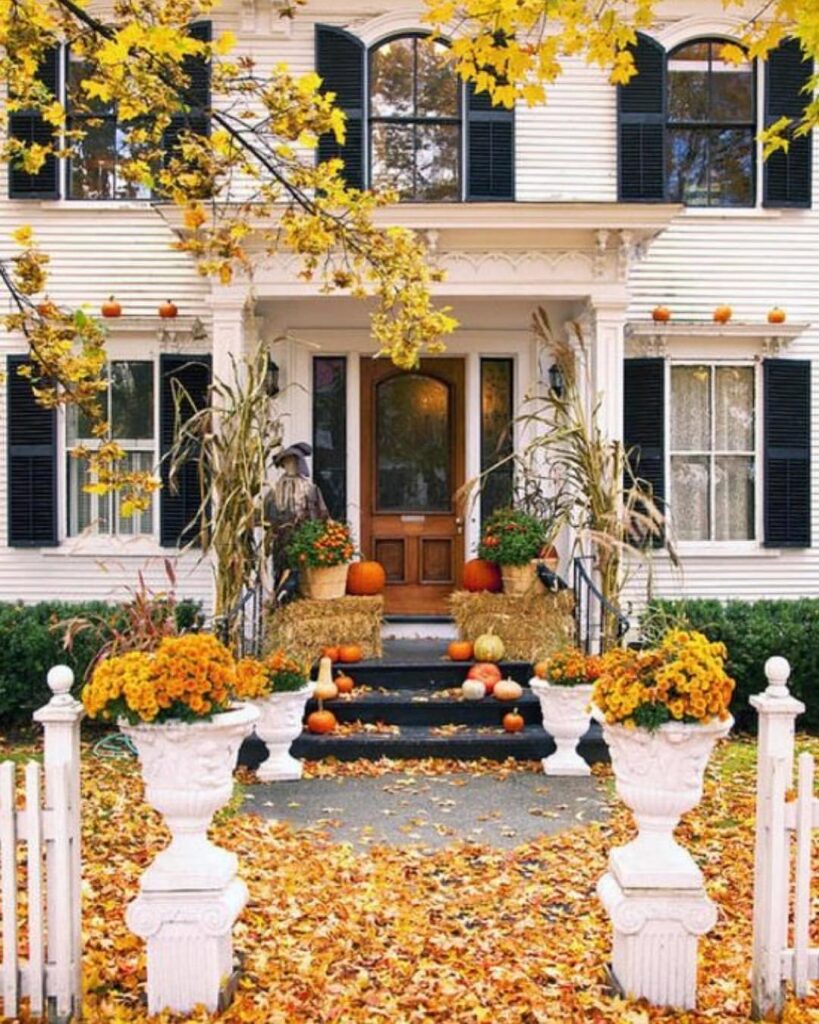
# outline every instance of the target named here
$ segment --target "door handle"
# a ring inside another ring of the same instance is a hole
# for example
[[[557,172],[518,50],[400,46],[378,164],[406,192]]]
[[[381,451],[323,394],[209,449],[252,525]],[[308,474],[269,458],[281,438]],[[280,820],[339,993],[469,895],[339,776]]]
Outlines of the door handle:
[[[458,516],[455,519],[456,533],[459,535],[463,534],[463,519]]]

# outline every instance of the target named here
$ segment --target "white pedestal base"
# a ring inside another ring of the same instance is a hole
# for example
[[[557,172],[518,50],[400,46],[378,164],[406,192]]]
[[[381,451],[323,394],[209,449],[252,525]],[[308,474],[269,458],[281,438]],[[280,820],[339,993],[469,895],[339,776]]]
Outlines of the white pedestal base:
[[[257,767],[257,775],[261,782],[294,781],[302,778],[303,764],[289,753],[291,745],[301,733],[305,707],[315,688],[315,683],[311,682],[300,690],[274,693],[253,703],[261,714],[254,730],[256,734],[266,745],[270,756]]]
[[[268,744],[270,756],[256,768],[256,775],[261,782],[294,781],[301,779],[303,775],[303,762],[293,757],[288,750],[276,751]]]
[[[555,738],[557,748],[554,753],[542,759],[542,765],[544,773],[551,776],[573,776],[578,777],[591,775],[591,769],[585,761],[575,750],[575,741],[562,741]]]
[[[247,888],[242,880],[234,879],[224,889],[207,891],[143,891],[129,906],[126,913],[128,928],[147,941],[148,1013],[155,1014],[167,1009],[180,1013],[188,1013],[198,1004],[203,1004],[210,1013],[221,1009],[223,991],[234,972],[232,928],[248,898]]]
[[[644,998],[654,1005],[690,1010],[696,1007],[698,938],[713,927],[717,918],[716,908],[702,888],[689,889],[659,888],[626,889],[622,887],[612,873],[607,873],[598,882],[597,893],[612,922],[614,932],[612,970],[615,982],[627,998]]]

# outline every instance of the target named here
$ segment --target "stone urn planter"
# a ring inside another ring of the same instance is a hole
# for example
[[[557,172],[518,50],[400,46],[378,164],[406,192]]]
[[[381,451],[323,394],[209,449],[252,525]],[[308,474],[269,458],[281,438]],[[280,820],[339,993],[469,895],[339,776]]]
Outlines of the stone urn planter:
[[[119,728],[135,745],[142,770],[146,801],[161,813],[171,833],[171,842],[156,858],[143,875],[142,890],[221,889],[235,876],[237,865],[236,855],[214,845],[208,838],[207,833],[213,814],[230,800],[233,792],[233,775],[240,743],[251,731],[259,715],[258,709],[248,704],[238,704],[232,709],[203,721],[130,724],[120,719]]]
[[[705,768],[717,740],[729,734],[734,719],[716,720],[704,724],[669,722],[652,731],[606,723],[603,714],[595,708],[592,715],[603,726],[603,736],[610,750],[618,795],[633,812],[639,832],[634,841],[611,851],[610,868],[622,888],[698,888],[702,886],[702,875],[690,854],[676,842],[673,832],[681,816],[698,805],[702,797]]]
[[[539,699],[544,729],[553,737],[556,747],[555,752],[542,759],[543,770],[547,775],[562,776],[586,776],[590,774],[589,766],[576,750],[579,741],[589,727],[590,715],[589,707],[593,690],[593,684],[584,684],[573,686],[558,686],[534,676],[530,681],[530,687]]]
[[[300,570],[300,589],[303,597],[315,600],[329,600],[341,598],[345,595],[348,569],[347,562],[336,566],[304,568]]]
[[[270,694],[268,697],[252,702],[259,712],[259,718],[255,726],[256,735],[263,741],[269,751],[269,757],[258,766],[257,775],[263,782],[296,780],[302,778],[303,766],[301,761],[293,757],[289,751],[293,742],[301,733],[305,707],[315,688],[315,683],[311,682],[301,689]]]

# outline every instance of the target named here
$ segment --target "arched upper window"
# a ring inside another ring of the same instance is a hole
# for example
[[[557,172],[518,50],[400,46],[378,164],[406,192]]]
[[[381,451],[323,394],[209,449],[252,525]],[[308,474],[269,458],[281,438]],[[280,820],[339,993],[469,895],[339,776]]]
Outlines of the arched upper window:
[[[738,64],[725,60],[722,55],[724,40],[700,39],[683,44],[669,53],[667,63],[667,191],[669,199],[691,206],[753,206],[755,201],[755,152],[756,114],[754,68],[750,61]]]
[[[444,44],[419,35],[409,35],[385,40],[370,51],[369,72],[370,183],[373,187],[394,189],[402,199],[426,201],[457,200],[461,198],[462,106],[462,88],[452,67],[445,59],[447,50]]]

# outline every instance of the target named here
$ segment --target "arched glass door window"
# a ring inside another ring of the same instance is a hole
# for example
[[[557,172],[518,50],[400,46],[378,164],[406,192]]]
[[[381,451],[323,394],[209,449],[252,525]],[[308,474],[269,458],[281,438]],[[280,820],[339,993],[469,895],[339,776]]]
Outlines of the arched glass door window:
[[[461,157],[462,137],[461,90],[457,76],[445,59],[446,47],[425,37],[415,35],[389,39],[373,49],[370,55],[370,137],[371,185],[376,188],[392,188],[405,200],[434,201],[458,201],[461,197]]]
[[[668,199],[692,206],[753,206],[755,201],[755,77],[752,61],[741,64],[730,63],[722,57],[723,40],[696,40],[682,45],[669,53],[667,78],[668,84]]]

